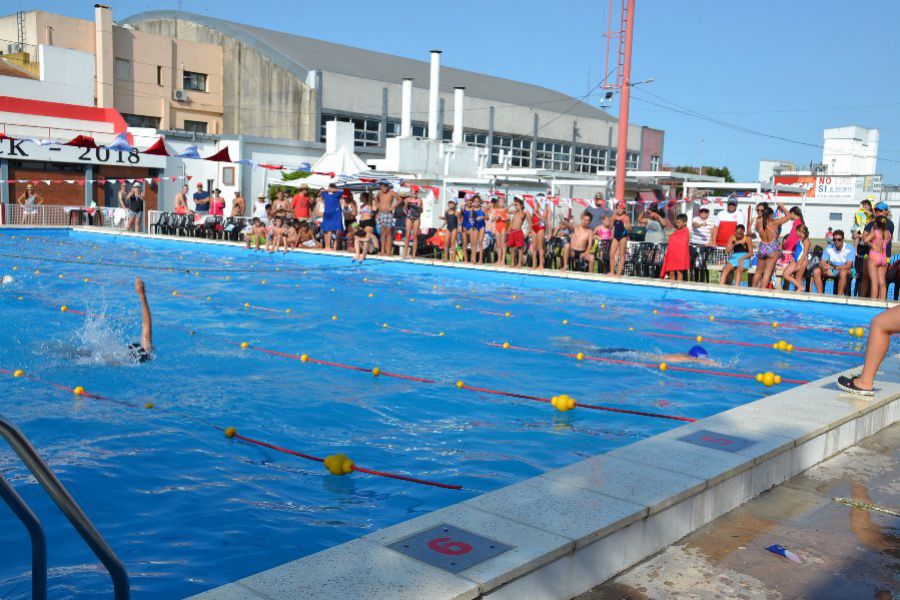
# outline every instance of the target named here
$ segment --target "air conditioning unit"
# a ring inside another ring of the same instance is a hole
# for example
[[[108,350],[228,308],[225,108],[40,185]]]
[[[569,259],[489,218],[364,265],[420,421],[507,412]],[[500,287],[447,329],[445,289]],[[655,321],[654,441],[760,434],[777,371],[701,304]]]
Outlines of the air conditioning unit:
[[[174,89],[173,92],[173,98],[175,101],[186,102],[188,101],[188,95],[186,90],[180,89]]]
[[[6,54],[13,54],[18,53],[23,51],[23,45],[19,43],[8,43],[6,49]]]

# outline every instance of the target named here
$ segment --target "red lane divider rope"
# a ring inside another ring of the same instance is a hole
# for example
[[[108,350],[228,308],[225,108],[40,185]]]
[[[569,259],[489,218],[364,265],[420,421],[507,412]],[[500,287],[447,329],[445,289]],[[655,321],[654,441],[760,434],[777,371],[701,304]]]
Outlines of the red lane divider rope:
[[[686,417],[641,411],[598,405],[576,402],[575,406],[587,409],[597,410],[650,417],[674,420],[685,422],[696,422],[697,419]],[[464,384],[459,388],[476,392],[527,399],[545,403],[551,403],[551,399],[490,389],[471,386]]]
[[[809,330],[816,330],[826,332],[845,332],[845,329],[829,326],[803,325],[788,323],[782,323],[778,322],[778,328],[788,329]],[[757,321],[720,317],[716,316],[714,321],[719,322],[743,324],[772,327],[772,322]],[[663,316],[698,319],[703,317],[696,315],[687,315],[680,313],[665,312],[667,313],[659,313]]]
[[[588,361],[656,369],[659,369],[660,362],[635,361],[622,359],[615,359],[582,354],[582,359]],[[757,379],[755,374],[734,373],[666,364],[667,370],[700,373],[717,376],[746,379]],[[485,342],[485,345],[492,347],[539,353],[550,353],[571,358],[578,358],[577,354],[557,352],[553,352],[510,345],[503,345],[492,342]],[[800,384],[805,384],[809,381],[783,378],[781,382]]]
[[[240,434],[235,431],[231,428],[224,428],[186,414],[178,413],[183,417],[203,423],[219,431],[224,432],[231,438],[238,439],[246,443],[268,448],[289,455],[325,464],[325,459],[286,448]],[[76,392],[76,388],[41,379],[37,377],[0,367],[0,374],[9,375],[32,382],[45,385],[81,396],[93,399],[102,400],[135,408],[140,408],[138,404],[88,392],[82,389]],[[461,490],[462,486],[437,482],[386,472],[359,467],[354,464],[352,470],[372,475],[399,480],[446,489]],[[232,430],[229,435],[228,429]],[[169,410],[169,412],[178,412]]]
[[[831,355],[863,357],[865,353],[824,349],[817,349],[794,346],[793,351],[799,352]],[[703,337],[703,343],[726,345],[733,345],[747,347],[772,348],[772,344],[766,343],[755,343],[724,339],[712,339]],[[641,333],[648,336],[674,338],[678,339],[695,340],[697,336],[693,336],[659,332],[643,331]]]

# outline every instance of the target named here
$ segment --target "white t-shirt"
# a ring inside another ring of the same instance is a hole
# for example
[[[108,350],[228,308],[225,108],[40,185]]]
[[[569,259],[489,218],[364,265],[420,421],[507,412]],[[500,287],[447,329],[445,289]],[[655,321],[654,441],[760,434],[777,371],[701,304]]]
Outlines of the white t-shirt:
[[[742,215],[740,211],[729,212],[725,209],[716,214],[712,221],[718,232],[717,234],[716,245],[723,247],[727,245],[728,240],[733,233],[737,224],[741,224],[745,215]],[[722,228],[722,223],[734,224]]]
[[[693,218],[690,240],[690,244],[705,245],[709,243],[711,237],[711,233],[713,225],[712,220],[708,218],[704,220],[699,217]]]

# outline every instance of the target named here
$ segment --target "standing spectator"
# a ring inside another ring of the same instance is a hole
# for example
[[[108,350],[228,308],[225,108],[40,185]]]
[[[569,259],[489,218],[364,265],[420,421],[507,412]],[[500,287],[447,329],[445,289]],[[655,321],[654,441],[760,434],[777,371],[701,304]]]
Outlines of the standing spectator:
[[[669,237],[668,243],[660,277],[665,278],[667,274],[672,273],[674,280],[679,281],[684,280],[685,274],[690,268],[690,234],[687,228],[687,214],[679,214],[675,220],[675,230]]]
[[[454,200],[450,200],[447,205],[447,209],[445,213],[441,218],[444,222],[447,230],[447,236],[444,251],[444,260],[448,260],[455,263],[457,259],[457,240],[459,229],[459,214],[457,210],[457,204]]]
[[[144,210],[144,203],[141,186],[138,182],[135,182],[127,196],[128,212],[128,220],[126,226],[126,231],[131,230],[139,234],[141,227],[141,216]]]
[[[854,225],[853,230],[862,231],[868,223],[874,219],[871,200],[865,199],[860,202],[860,207],[854,214]]]
[[[868,295],[872,297],[870,293],[870,280],[869,275],[873,272],[868,265],[868,260],[870,256],[871,246],[867,240],[867,236],[872,230],[875,225],[875,221],[880,217],[884,217],[888,234],[888,239],[885,251],[889,262],[892,250],[892,240],[894,232],[894,225],[889,216],[889,206],[884,202],[880,202],[875,205],[873,213],[873,220],[868,222],[855,238],[857,247],[855,265],[858,274],[857,281],[857,295],[862,296]]]
[[[21,206],[23,211],[22,224],[36,224],[38,212],[38,206],[43,204],[43,198],[36,194],[35,189],[33,184],[29,183],[26,186],[26,191],[17,199],[17,203]]]
[[[645,212],[641,214],[638,220],[638,224],[646,228],[644,241],[648,243],[658,244],[657,245],[666,243],[667,237],[666,230],[669,225],[669,220],[657,206],[650,206]]]
[[[221,195],[221,190],[215,189],[210,200],[210,205],[209,214],[213,216],[224,216],[225,202],[224,198]]]
[[[591,250],[594,239],[593,229],[590,227],[591,215],[583,212],[581,216],[581,223],[573,228],[570,239],[565,245],[563,249],[563,270],[567,270],[569,266],[569,261],[573,259],[578,259],[586,261],[589,273],[593,271],[593,266],[595,258]]]
[[[892,235],[888,227],[889,221],[883,213],[875,217],[874,221],[866,226],[865,233],[863,240],[869,247],[867,263],[869,286],[869,297],[873,299],[886,299],[886,283],[885,279],[889,258],[889,247]]]
[[[545,265],[545,232],[550,220],[550,202],[543,196],[537,196],[535,199],[535,205],[531,219],[532,243],[533,263],[531,268],[538,269],[543,269]]]
[[[788,211],[783,204],[779,202],[778,207],[783,214],[787,215],[792,222],[791,230],[785,238],[782,247],[784,251],[793,252],[799,241],[797,231],[800,226],[805,224],[800,207],[793,207]]]
[[[496,263],[505,266],[506,262],[506,242],[509,219],[509,213],[504,201],[499,197],[495,196],[492,200],[493,206],[490,210],[489,217],[497,252]]]
[[[400,202],[400,198],[396,192],[391,189],[390,183],[383,181],[380,185],[380,189],[377,194],[375,204],[377,211],[376,221],[378,226],[380,241],[380,255],[389,256],[393,253],[393,244],[392,239],[395,220],[393,212]]]
[[[824,282],[828,279],[836,279],[837,293],[843,295],[850,280],[851,270],[854,264],[855,252],[851,246],[845,243],[843,230],[838,229],[833,232],[833,244],[827,247],[823,254],[819,263],[813,272],[813,282],[819,294],[824,294]]]
[[[798,241],[793,251],[793,260],[783,269],[782,278],[784,282],[794,285],[795,291],[800,292],[805,291],[804,278],[809,261],[810,242],[808,226],[801,224],[796,230]]]
[[[323,200],[323,216],[321,229],[324,233],[325,249],[336,249],[337,234],[344,230],[343,215],[343,195],[341,191],[338,191],[335,182],[330,182],[326,190],[320,193]]]
[[[406,221],[405,239],[402,254],[403,258],[407,258],[410,253],[410,244],[412,247],[411,254],[414,259],[417,255],[419,230],[422,211],[422,202],[418,191],[413,191],[405,198],[404,214]]]
[[[826,232],[825,237],[826,244],[831,244],[833,240],[832,241],[833,235],[833,229],[832,227],[828,227]]]
[[[309,189],[308,184],[304,183],[299,186],[297,193],[292,197],[292,206],[294,218],[301,221],[308,221],[310,217],[310,204],[311,200],[309,194]]]
[[[627,249],[631,227],[631,222],[630,218],[626,213],[626,206],[624,202],[617,203],[615,215],[612,217],[613,233],[613,237],[610,247],[610,273],[615,276],[622,276],[625,266]]]
[[[202,213],[207,213],[209,210],[210,200],[210,193],[204,190],[203,182],[198,182],[196,185],[197,190],[193,195],[193,199],[195,206],[195,212]]]
[[[511,267],[524,267],[524,262],[523,252],[524,248],[524,236],[523,227],[526,216],[524,208],[524,201],[520,198],[514,198],[514,208],[510,223],[510,229],[507,240],[507,245],[511,253]]]
[[[188,185],[184,184],[182,187],[180,192],[175,196],[174,205],[175,213],[180,215],[189,213],[190,211],[187,202],[187,196],[189,189]]]
[[[268,222],[268,210],[269,206],[266,200],[266,196],[264,193],[260,193],[257,198],[252,210],[252,217],[258,219],[264,224]]]
[[[710,218],[710,209],[706,206],[701,206],[698,212],[698,216],[692,220],[690,238],[692,258],[696,258],[692,262],[692,280],[708,282],[709,278],[707,264],[713,244],[712,239],[713,222]]]
[[[594,205],[584,209],[583,213],[590,215],[591,219],[590,226],[592,230],[596,230],[601,224],[603,217],[607,216],[611,218],[614,212],[608,208],[606,201],[601,192],[597,192],[594,197]]]
[[[235,191],[235,196],[233,200],[230,216],[233,218],[243,217],[246,209],[245,202],[244,198],[239,191]]]
[[[727,201],[727,207],[725,211],[721,211],[714,216],[712,229],[710,237],[714,245],[718,247],[725,247],[733,234],[738,224],[742,223],[743,219],[743,215],[737,210],[738,206],[737,198],[729,197]]]

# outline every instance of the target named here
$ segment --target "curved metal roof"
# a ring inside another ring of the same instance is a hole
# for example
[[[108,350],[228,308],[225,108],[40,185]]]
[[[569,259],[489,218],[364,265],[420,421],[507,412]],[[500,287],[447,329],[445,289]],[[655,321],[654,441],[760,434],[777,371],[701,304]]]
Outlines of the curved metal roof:
[[[431,68],[428,62],[367,50],[273,30],[260,28],[212,17],[174,10],[158,10],[139,13],[124,20],[119,24],[133,24],[150,20],[183,20],[203,25],[231,37],[258,51],[274,63],[304,80],[311,69],[386,82],[400,83],[403,77],[413,77],[418,88],[427,88]],[[450,93],[454,87],[465,87],[467,96],[509,104],[530,107],[612,122],[617,120],[604,111],[565,94],[543,87],[498,77],[442,66],[441,75],[441,90]]]

